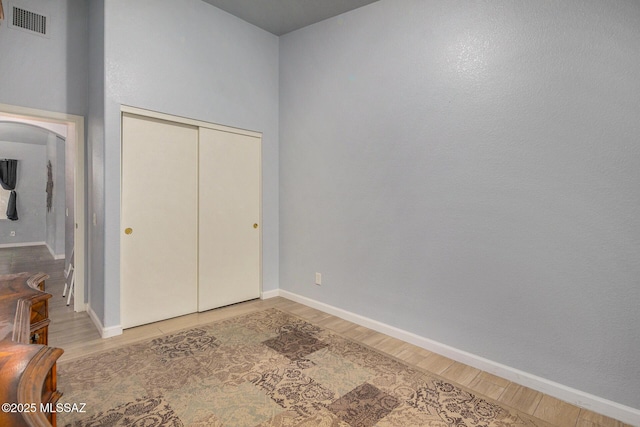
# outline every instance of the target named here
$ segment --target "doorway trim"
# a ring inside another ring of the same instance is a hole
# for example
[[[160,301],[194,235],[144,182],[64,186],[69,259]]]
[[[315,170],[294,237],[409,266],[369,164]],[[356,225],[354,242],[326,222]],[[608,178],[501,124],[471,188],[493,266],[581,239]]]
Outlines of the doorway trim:
[[[80,116],[0,103],[0,112],[25,118],[68,125],[67,126],[68,131],[66,143],[71,142],[75,144],[76,151],[74,185],[75,225],[74,238],[75,258],[74,311],[86,311],[85,296],[85,268],[87,264],[85,242],[85,161],[84,117]]]
[[[255,131],[232,127],[184,117],[172,115],[151,110],[125,105],[121,105],[121,113],[128,113],[145,117],[153,118],[166,121],[188,125],[192,126],[212,129],[260,138],[262,138],[262,133]]]

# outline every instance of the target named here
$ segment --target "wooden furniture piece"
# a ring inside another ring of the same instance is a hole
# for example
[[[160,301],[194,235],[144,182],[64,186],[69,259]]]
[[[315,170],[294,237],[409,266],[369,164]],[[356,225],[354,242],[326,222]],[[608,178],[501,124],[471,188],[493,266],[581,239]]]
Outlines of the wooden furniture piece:
[[[56,361],[63,353],[62,349],[48,347],[48,328],[50,321],[48,317],[48,300],[52,296],[44,291],[45,280],[50,277],[43,273],[33,275],[29,273],[0,275],[0,402],[3,406],[0,412],[0,426],[7,427],[27,426],[32,427],[51,427],[56,425],[55,405],[62,394],[56,388]]]

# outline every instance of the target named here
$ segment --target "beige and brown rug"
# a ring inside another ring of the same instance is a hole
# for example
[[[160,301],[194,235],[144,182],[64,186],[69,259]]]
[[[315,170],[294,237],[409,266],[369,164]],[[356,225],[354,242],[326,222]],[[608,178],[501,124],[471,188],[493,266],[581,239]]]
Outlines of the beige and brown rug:
[[[61,402],[86,404],[84,413],[58,413],[58,426],[126,426],[130,427],[181,426],[247,427],[286,426],[306,427],[317,426],[390,426],[471,427],[544,426],[548,424],[476,395],[456,385],[277,309],[267,310],[205,325],[62,364],[58,367],[58,388],[65,393]]]

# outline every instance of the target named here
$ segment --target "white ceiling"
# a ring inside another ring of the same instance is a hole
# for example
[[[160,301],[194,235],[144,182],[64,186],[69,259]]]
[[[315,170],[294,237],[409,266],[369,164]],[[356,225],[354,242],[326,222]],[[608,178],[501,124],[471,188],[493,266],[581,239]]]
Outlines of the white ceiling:
[[[0,141],[9,142],[34,144],[41,145],[46,145],[51,134],[55,134],[66,140],[67,134],[67,124],[54,123],[30,119],[21,118],[14,115],[0,113]]]
[[[0,121],[0,141],[6,142],[23,143],[42,145],[47,145],[48,138],[51,133],[47,130],[36,126],[24,123]]]
[[[295,30],[338,15],[371,3],[378,0],[202,0],[278,36],[282,35]]]
[[[66,124],[51,122],[40,120],[23,118],[16,115],[6,114],[0,113],[0,123],[14,122],[30,124],[30,125],[46,129],[61,136],[61,137],[66,138],[67,136],[67,126]]]

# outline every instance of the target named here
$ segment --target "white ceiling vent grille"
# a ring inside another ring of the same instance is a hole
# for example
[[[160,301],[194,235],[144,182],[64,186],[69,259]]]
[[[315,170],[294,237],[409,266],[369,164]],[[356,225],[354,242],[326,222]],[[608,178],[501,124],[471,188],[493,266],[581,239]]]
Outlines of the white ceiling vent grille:
[[[44,36],[48,36],[47,29],[47,16],[43,15],[21,8],[14,6],[13,9],[13,14],[11,24],[12,27],[25,30],[32,33]]]

